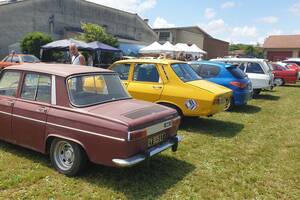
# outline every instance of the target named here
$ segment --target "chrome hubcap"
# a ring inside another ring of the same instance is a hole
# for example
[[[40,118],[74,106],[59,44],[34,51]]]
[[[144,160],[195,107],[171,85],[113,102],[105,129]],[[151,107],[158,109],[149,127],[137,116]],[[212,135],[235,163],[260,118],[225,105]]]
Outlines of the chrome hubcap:
[[[275,79],[274,81],[276,85],[280,85],[279,86],[283,84],[283,83],[282,79]]]
[[[225,111],[229,109],[231,105],[231,100],[230,99],[226,99],[226,103],[224,109]]]
[[[71,145],[71,144],[65,141],[61,141],[56,144],[54,152],[54,158],[57,165],[60,169],[64,170],[68,170],[72,168],[74,161],[74,150]]]

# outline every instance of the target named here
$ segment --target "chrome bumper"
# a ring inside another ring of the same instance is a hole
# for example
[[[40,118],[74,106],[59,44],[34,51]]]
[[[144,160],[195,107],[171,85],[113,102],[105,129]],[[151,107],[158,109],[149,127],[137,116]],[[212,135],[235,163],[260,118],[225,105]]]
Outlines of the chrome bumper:
[[[112,161],[116,166],[121,167],[129,167],[137,164],[147,159],[148,158],[153,156],[163,151],[172,147],[173,147],[177,148],[178,142],[182,140],[183,139],[179,136],[177,136],[172,139],[168,140],[168,141],[161,144],[153,147],[147,150],[148,151],[144,154],[138,154],[132,157],[125,159],[112,159]]]

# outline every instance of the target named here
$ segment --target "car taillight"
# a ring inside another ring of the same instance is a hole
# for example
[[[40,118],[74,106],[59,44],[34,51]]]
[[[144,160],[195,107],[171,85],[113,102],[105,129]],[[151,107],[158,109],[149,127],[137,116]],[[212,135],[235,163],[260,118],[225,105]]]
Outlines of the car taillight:
[[[181,119],[182,118],[178,117],[172,121],[172,126],[173,127],[169,128],[168,133],[174,133],[178,130],[181,120]]]
[[[141,129],[143,130],[133,131],[128,133],[128,140],[131,141],[142,139],[142,138],[147,137],[147,130],[145,129]]]
[[[235,86],[239,88],[243,89],[247,87],[247,84],[239,82],[234,81],[229,83],[233,86]]]

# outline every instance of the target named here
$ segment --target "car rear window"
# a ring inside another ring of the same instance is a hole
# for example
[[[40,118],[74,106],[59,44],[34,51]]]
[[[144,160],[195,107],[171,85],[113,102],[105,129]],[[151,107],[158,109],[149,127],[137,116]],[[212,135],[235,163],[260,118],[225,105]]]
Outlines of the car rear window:
[[[197,80],[201,80],[201,77],[199,76],[198,75],[191,66],[185,63],[174,63],[176,64],[171,64],[171,67],[177,76],[184,82],[188,82]]]
[[[247,75],[243,72],[245,71],[243,71],[237,67],[235,66],[231,66],[233,67],[228,67],[227,69],[235,78],[240,79],[244,79]]]

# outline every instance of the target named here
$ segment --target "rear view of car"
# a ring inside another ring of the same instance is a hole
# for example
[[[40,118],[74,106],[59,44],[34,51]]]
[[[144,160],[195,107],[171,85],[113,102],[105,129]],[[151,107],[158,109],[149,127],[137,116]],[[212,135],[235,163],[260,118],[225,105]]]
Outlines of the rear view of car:
[[[262,90],[267,89],[265,90],[273,89],[274,85],[274,76],[272,72],[272,69],[264,59],[250,58],[223,58],[219,59],[212,59],[212,61],[221,62],[238,65],[239,68],[247,74],[252,83],[253,91],[253,95],[255,96],[259,95]]]
[[[207,80],[221,85],[231,89],[233,92],[233,96],[226,106],[224,110],[229,110],[235,105],[243,105],[247,104],[247,101],[251,99],[252,95],[252,86],[251,82],[245,73],[236,66],[228,64],[206,61],[199,61],[197,62],[193,62],[189,63],[192,67],[197,73],[198,75]]]

